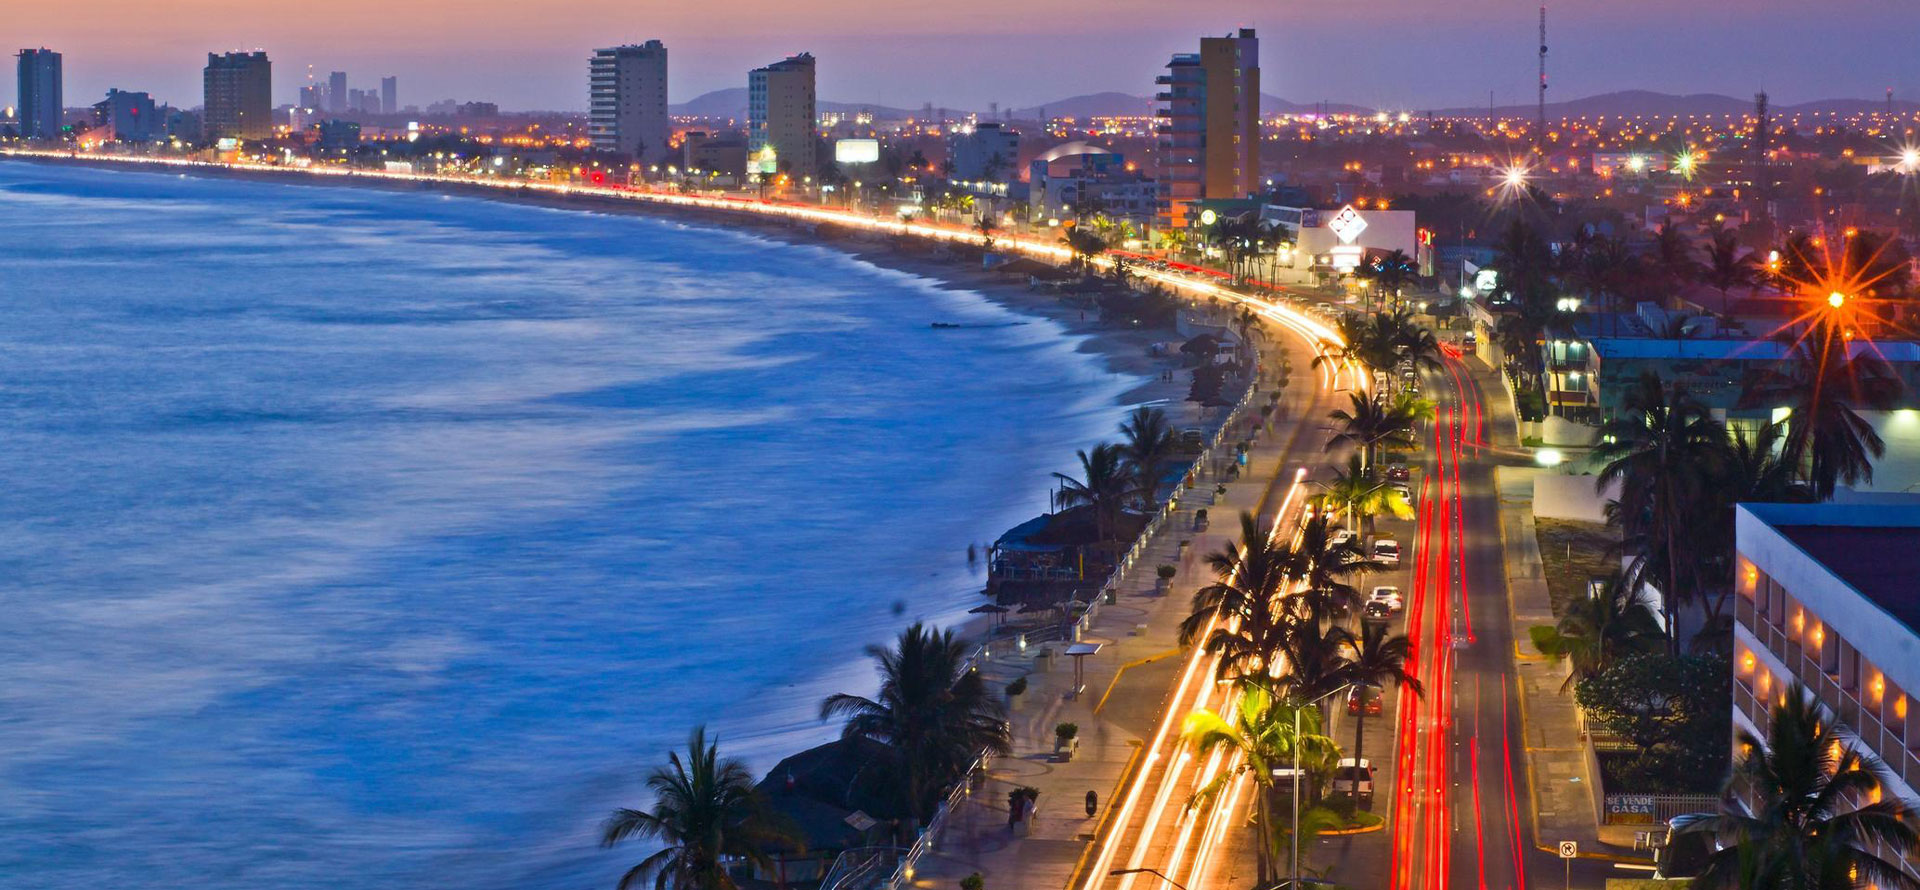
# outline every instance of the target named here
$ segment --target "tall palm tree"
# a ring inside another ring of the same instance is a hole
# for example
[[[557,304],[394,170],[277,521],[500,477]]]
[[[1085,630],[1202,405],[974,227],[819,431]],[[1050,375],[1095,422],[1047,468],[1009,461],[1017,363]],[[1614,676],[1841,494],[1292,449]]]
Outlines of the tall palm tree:
[[[990,214],[980,214],[975,219],[973,229],[981,236],[983,248],[990,251],[994,247],[995,241],[994,234],[1000,228]]]
[[[764,851],[769,845],[798,844],[795,834],[767,810],[745,765],[737,760],[719,758],[717,738],[709,744],[704,726],[693,729],[684,761],[679,752],[669,752],[667,766],[655,768],[646,781],[655,798],[649,810],[617,809],[603,825],[601,843],[605,848],[636,837],[665,845],[629,870],[619,880],[619,890],[643,887],[650,881],[654,890],[733,890],[735,883],[724,868],[728,859],[743,859],[764,865],[772,863]]]
[[[844,717],[843,739],[866,738],[889,748],[907,810],[923,822],[931,818],[947,787],[958,780],[982,749],[1006,754],[1011,748],[1011,736],[996,699],[988,690],[980,673],[967,669],[967,647],[950,632],[915,623],[901,633],[894,647],[869,646],[867,652],[877,662],[882,681],[876,698],[843,693],[828,696],[821,705],[821,719]]]
[[[1344,580],[1361,572],[1385,569],[1385,564],[1364,557],[1353,542],[1334,544],[1330,516],[1323,514],[1309,519],[1300,527],[1298,540],[1290,550],[1289,577],[1303,583],[1304,588],[1291,598],[1303,608],[1296,617],[1303,620],[1330,621],[1349,612],[1359,604],[1359,590]]]
[[[1678,291],[1686,284],[1694,280],[1701,271],[1700,264],[1695,260],[1693,244],[1670,223],[1663,223],[1657,231],[1652,254],[1654,266],[1671,290]]]
[[[1265,886],[1279,856],[1272,805],[1275,770],[1298,767],[1310,775],[1323,775],[1334,769],[1340,755],[1334,740],[1322,734],[1318,711],[1290,701],[1277,699],[1261,688],[1246,688],[1230,721],[1211,709],[1195,711],[1184,721],[1183,736],[1202,757],[1223,746],[1242,755],[1237,768],[1223,773],[1193,793],[1188,806],[1212,799],[1242,774],[1249,776],[1259,790],[1256,800],[1257,835],[1264,841],[1256,847],[1258,879],[1255,886]],[[1301,732],[1295,737],[1296,711]]]
[[[1387,514],[1404,519],[1413,518],[1414,511],[1404,498],[1384,480],[1377,478],[1363,465],[1358,454],[1348,455],[1348,460],[1344,471],[1336,468],[1334,479],[1323,484],[1325,492],[1322,496],[1330,509],[1347,513],[1348,525],[1363,533],[1370,532],[1374,515]]]
[[[1886,767],[1841,730],[1828,713],[1796,682],[1772,713],[1765,742],[1742,730],[1737,747],[1743,752],[1729,786],[1729,801],[1738,793],[1750,797],[1745,805],[1728,802],[1718,815],[1685,817],[1676,824],[1679,831],[1712,834],[1721,845],[1693,883],[1704,890],[1731,888],[1793,888],[1797,890],[1850,890],[1865,886],[1920,890],[1920,884],[1900,864],[1920,850],[1920,836],[1911,803],[1890,797],[1874,800],[1882,792]]]
[[[1345,627],[1316,621],[1292,620],[1286,626],[1283,649],[1286,671],[1274,680],[1276,688],[1303,701],[1312,701],[1328,695],[1347,683],[1347,657],[1355,639]]]
[[[1135,475],[1135,484],[1142,502],[1151,507],[1155,502],[1162,476],[1177,447],[1177,441],[1163,410],[1141,405],[1134,410],[1120,428],[1125,440],[1122,444],[1124,457]]]
[[[1628,654],[1659,651],[1664,645],[1663,635],[1653,613],[1622,572],[1615,572],[1596,596],[1575,599],[1553,627],[1539,626],[1531,629],[1535,646],[1556,661],[1571,661],[1571,672],[1561,691],[1566,692],[1581,679],[1601,672]]]
[[[1341,678],[1361,688],[1395,686],[1418,697],[1424,695],[1424,688],[1408,669],[1411,653],[1411,641],[1404,635],[1389,636],[1385,624],[1364,624],[1361,635],[1353,642],[1348,661],[1340,670]],[[1366,709],[1362,706],[1355,720],[1355,740],[1351,757],[1365,757],[1363,744]]]
[[[1286,587],[1292,552],[1249,512],[1241,512],[1241,542],[1228,545],[1205,558],[1217,580],[1195,592],[1190,614],[1179,626],[1179,642],[1185,646],[1200,641],[1206,651],[1220,655],[1218,673],[1222,678],[1234,676],[1256,683],[1264,681],[1277,653],[1283,650],[1288,618],[1279,597]]]
[[[1753,432],[1730,430],[1719,473],[1713,480],[1706,509],[1708,518],[1693,529],[1697,547],[1709,557],[1704,561],[1711,574],[1708,586],[1713,594],[1707,598],[1706,631],[1732,631],[1724,622],[1724,609],[1732,594],[1735,577],[1734,541],[1736,505],[1743,503],[1804,503],[1813,500],[1811,489],[1799,480],[1795,466],[1781,457],[1784,423],[1771,423]]]
[[[1690,539],[1689,525],[1706,496],[1707,482],[1718,469],[1726,442],[1725,428],[1698,401],[1648,372],[1633,386],[1623,401],[1623,412],[1602,425],[1592,454],[1605,464],[1595,483],[1601,492],[1616,484],[1620,486],[1617,515],[1627,536],[1640,538],[1664,555],[1663,612],[1670,639],[1674,631],[1674,602],[1696,591],[1681,586],[1682,545]]]
[[[1137,476],[1127,462],[1123,446],[1102,442],[1090,452],[1083,450],[1076,452],[1083,472],[1080,480],[1058,472],[1054,474],[1062,485],[1055,499],[1062,509],[1085,505],[1092,508],[1099,540],[1104,544],[1115,538],[1122,511],[1127,503],[1138,494]]]
[[[1083,270],[1090,268],[1094,258],[1106,252],[1108,248],[1106,241],[1097,233],[1086,227],[1076,224],[1066,228],[1062,238],[1072,254],[1075,266]]]
[[[1716,232],[1707,252],[1706,280],[1719,290],[1722,297],[1721,314],[1728,313],[1728,293],[1734,286],[1749,285],[1757,281],[1758,265],[1751,253],[1742,253],[1737,234],[1725,229]]]
[[[1349,393],[1351,407],[1330,411],[1328,417],[1339,425],[1338,431],[1327,443],[1326,450],[1332,450],[1342,444],[1350,444],[1359,448],[1364,468],[1374,467],[1377,449],[1390,448],[1414,449],[1417,445],[1413,433],[1413,418],[1400,413],[1361,393]]]
[[[1789,463],[1799,468],[1818,500],[1829,500],[1840,483],[1872,482],[1872,461],[1884,455],[1884,442],[1858,410],[1890,411],[1902,389],[1900,380],[1870,347],[1855,348],[1835,321],[1824,319],[1815,323],[1804,337],[1792,345],[1783,368],[1764,373],[1747,394],[1746,403],[1787,407],[1785,455]]]

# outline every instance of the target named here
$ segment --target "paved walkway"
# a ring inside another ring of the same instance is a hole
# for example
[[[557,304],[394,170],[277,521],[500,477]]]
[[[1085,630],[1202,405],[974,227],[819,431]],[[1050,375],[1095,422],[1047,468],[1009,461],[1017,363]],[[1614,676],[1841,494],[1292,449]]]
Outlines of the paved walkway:
[[[1235,540],[1241,510],[1258,510],[1273,488],[1283,495],[1300,460],[1286,460],[1297,434],[1302,452],[1318,453],[1322,409],[1315,410],[1318,381],[1305,348],[1292,337],[1273,344],[1292,358],[1293,373],[1270,431],[1262,431],[1249,453],[1249,466],[1215,503],[1209,503],[1215,480],[1207,478],[1184,497],[1179,511],[1121,587],[1116,604],[1103,607],[1082,639],[1104,644],[1099,654],[1085,658],[1085,692],[1072,696],[1073,667],[1068,658],[1040,654],[1063,646],[1058,642],[995,654],[986,670],[993,689],[1024,675],[1031,685],[1010,709],[1015,741],[1013,755],[998,759],[970,797],[952,814],[934,852],[922,858],[912,882],[915,886],[950,890],[969,873],[981,872],[988,888],[1066,888],[1074,878],[1108,808],[1160,720],[1181,659],[1175,634],[1195,588],[1211,581],[1202,556]],[[1008,792],[1021,785],[1039,789],[1038,809],[1027,836],[1015,836],[1007,821]],[[1079,725],[1079,751],[1069,759],[1054,754],[1055,725],[1068,721]],[[1251,858],[1221,864],[1222,888],[1253,884]],[[1155,570],[1159,564],[1181,567],[1169,595],[1155,594]],[[1195,510],[1208,509],[1211,528],[1193,532]],[[1085,798],[1090,790],[1098,796],[1091,815]],[[1179,553],[1182,540],[1191,542],[1184,558]]]

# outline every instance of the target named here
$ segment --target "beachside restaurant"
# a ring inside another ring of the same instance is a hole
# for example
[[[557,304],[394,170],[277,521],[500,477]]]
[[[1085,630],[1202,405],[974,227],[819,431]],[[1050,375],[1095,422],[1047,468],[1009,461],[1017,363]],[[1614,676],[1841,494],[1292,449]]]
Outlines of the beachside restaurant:
[[[1101,543],[1092,507],[1083,506],[1041,515],[1011,528],[995,542],[988,554],[989,575],[986,593],[1002,606],[1056,606],[1072,600],[1088,601],[1106,581],[1114,568],[1115,542],[1131,542],[1144,527],[1149,517],[1130,511],[1123,511],[1108,543]]]
[[[886,770],[890,755],[883,745],[866,738],[844,738],[797,753],[780,761],[757,786],[775,815],[802,838],[804,849],[775,846],[764,850],[773,861],[771,869],[743,865],[735,878],[741,887],[786,888],[817,886],[846,851],[892,851],[894,856],[903,845],[900,833],[908,815]]]

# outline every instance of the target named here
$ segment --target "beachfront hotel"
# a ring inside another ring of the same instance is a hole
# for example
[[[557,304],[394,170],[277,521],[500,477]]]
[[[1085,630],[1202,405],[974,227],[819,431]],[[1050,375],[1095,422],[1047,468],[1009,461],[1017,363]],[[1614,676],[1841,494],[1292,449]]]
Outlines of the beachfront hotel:
[[[208,62],[203,72],[204,98],[203,124],[207,141],[214,142],[223,139],[266,140],[272,133],[271,64],[265,51],[208,54]]]
[[[1896,496],[1857,503],[1793,504],[1744,504],[1737,507],[1733,725],[1764,741],[1770,709],[1779,706],[1796,680],[1888,767],[1887,782],[1872,795],[1912,800],[1920,783],[1920,714],[1909,698],[1920,691],[1920,597],[1913,583],[1920,574],[1920,497]],[[1920,875],[1920,865],[1909,861],[1908,868]]]
[[[658,39],[639,44],[598,49],[590,61],[590,90],[589,135],[596,150],[630,155],[640,163],[659,162],[670,157],[670,126],[667,91],[668,73],[668,50]]]
[[[1157,142],[1161,163],[1159,216],[1164,227],[1186,228],[1187,207],[1197,200],[1244,198],[1258,187],[1259,106],[1260,102],[1259,42],[1253,28],[1242,28],[1232,36],[1203,38],[1198,54],[1176,54],[1167,65],[1167,73],[1159,75]]]
[[[748,151],[752,172],[769,173],[784,171],[795,177],[809,176],[817,171],[816,100],[815,58],[809,53],[802,53],[750,72]]]

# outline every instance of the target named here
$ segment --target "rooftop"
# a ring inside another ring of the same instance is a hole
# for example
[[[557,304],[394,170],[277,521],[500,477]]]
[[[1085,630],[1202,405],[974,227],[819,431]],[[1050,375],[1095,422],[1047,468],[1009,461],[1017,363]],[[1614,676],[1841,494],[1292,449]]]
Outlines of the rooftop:
[[[1920,632],[1920,587],[1914,580],[1920,577],[1920,499],[1908,497],[1873,503],[1784,504],[1743,504],[1742,508],[1760,519],[1833,575],[1913,631]]]

